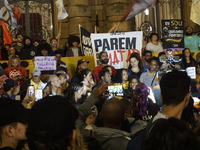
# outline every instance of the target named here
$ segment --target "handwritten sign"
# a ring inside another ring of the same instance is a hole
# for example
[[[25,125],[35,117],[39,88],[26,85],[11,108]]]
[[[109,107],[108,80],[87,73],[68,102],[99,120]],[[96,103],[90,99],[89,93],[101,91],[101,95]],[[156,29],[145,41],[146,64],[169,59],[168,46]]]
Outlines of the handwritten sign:
[[[186,68],[186,71],[188,75],[191,79],[196,79],[196,68],[194,67],[190,67]]]
[[[34,63],[35,69],[40,70],[56,70],[56,59],[55,61],[54,56],[37,56],[39,57],[35,57],[35,59]]]

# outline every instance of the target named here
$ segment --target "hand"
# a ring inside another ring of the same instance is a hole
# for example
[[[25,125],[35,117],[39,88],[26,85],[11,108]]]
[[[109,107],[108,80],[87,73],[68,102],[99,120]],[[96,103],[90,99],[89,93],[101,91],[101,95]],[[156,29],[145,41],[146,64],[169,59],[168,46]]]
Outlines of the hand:
[[[18,80],[18,76],[14,76],[12,79],[15,81]]]
[[[95,123],[97,116],[93,115],[95,114],[91,114],[86,118],[86,122],[84,122],[88,125],[93,124],[95,124]]]
[[[194,102],[194,106],[199,112],[200,110],[200,102]]]
[[[116,24],[114,24],[110,30],[107,32],[110,33],[114,30],[115,30],[115,33],[120,23]]]
[[[162,71],[163,70],[168,68],[169,64],[165,61],[165,63],[164,61],[162,65],[161,66]]]
[[[35,56],[32,60],[34,65],[35,58]]]
[[[103,84],[99,86],[94,92],[94,96],[97,98],[101,98],[105,96],[104,94],[107,90],[108,84]]]
[[[22,105],[27,109],[31,109],[33,105],[35,102],[35,91],[32,97],[31,95],[29,98],[29,88],[27,88],[27,92],[25,97],[22,102]]]
[[[19,78],[17,79],[22,80],[23,78],[23,76],[21,75],[17,77]]]
[[[33,97],[28,98],[30,97],[27,98],[26,96],[22,102],[22,105],[27,109],[31,109],[33,105],[35,102],[35,98]]]
[[[20,90],[20,86],[16,86],[15,88],[14,86],[14,90],[13,94],[17,95],[18,94]]]

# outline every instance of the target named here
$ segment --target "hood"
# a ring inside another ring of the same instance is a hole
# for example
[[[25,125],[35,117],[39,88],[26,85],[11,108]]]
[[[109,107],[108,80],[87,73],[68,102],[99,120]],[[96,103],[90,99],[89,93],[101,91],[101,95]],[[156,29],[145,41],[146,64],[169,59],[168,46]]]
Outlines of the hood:
[[[90,130],[92,130],[94,135],[94,138],[98,140],[98,142],[100,142],[101,143],[111,139],[112,138],[123,138],[123,137],[128,140],[130,140],[132,135],[132,134],[121,130],[109,128],[103,127],[97,127],[94,125],[87,125],[85,129]]]

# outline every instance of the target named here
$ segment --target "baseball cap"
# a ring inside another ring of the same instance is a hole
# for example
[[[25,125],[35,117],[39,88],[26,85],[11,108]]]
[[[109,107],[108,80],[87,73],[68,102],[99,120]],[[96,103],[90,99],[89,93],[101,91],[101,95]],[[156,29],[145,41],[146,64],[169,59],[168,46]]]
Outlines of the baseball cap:
[[[33,76],[40,76],[41,75],[41,71],[39,70],[34,69],[32,72]]]
[[[6,99],[0,98],[0,127],[16,122],[27,123],[27,110],[23,107],[19,101],[17,101],[10,99]]]
[[[16,85],[14,80],[12,79],[6,79],[4,82],[3,87],[4,85],[4,89],[5,91],[9,91],[11,87],[14,87]]]
[[[78,66],[81,64],[85,62],[88,63],[90,62],[85,60],[86,59],[80,59],[82,60],[78,60],[77,66]]]

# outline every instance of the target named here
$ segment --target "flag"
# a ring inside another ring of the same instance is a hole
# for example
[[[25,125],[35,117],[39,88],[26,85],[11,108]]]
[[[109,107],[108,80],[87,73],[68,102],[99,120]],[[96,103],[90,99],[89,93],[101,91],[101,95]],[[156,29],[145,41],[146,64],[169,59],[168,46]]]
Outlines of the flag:
[[[0,21],[2,21],[9,25],[11,25],[11,27],[16,29],[17,28],[17,24],[13,14],[12,9],[11,9],[7,0],[0,0]]]
[[[192,0],[192,4],[191,8],[190,19],[195,23],[199,25],[200,25],[200,8],[199,10],[200,6],[200,0]]]
[[[65,7],[64,9],[63,0],[57,0],[55,3],[58,9],[58,20],[62,20],[66,18],[68,16],[68,12],[67,14]]]
[[[4,45],[7,44],[12,44],[12,42],[13,42],[10,34],[4,22],[0,21],[0,26],[2,26],[3,33],[3,37]]]
[[[158,1],[159,0],[135,0],[135,1],[131,7],[129,8],[121,19],[120,22],[122,22],[131,18],[143,11],[148,8],[155,5]]]

